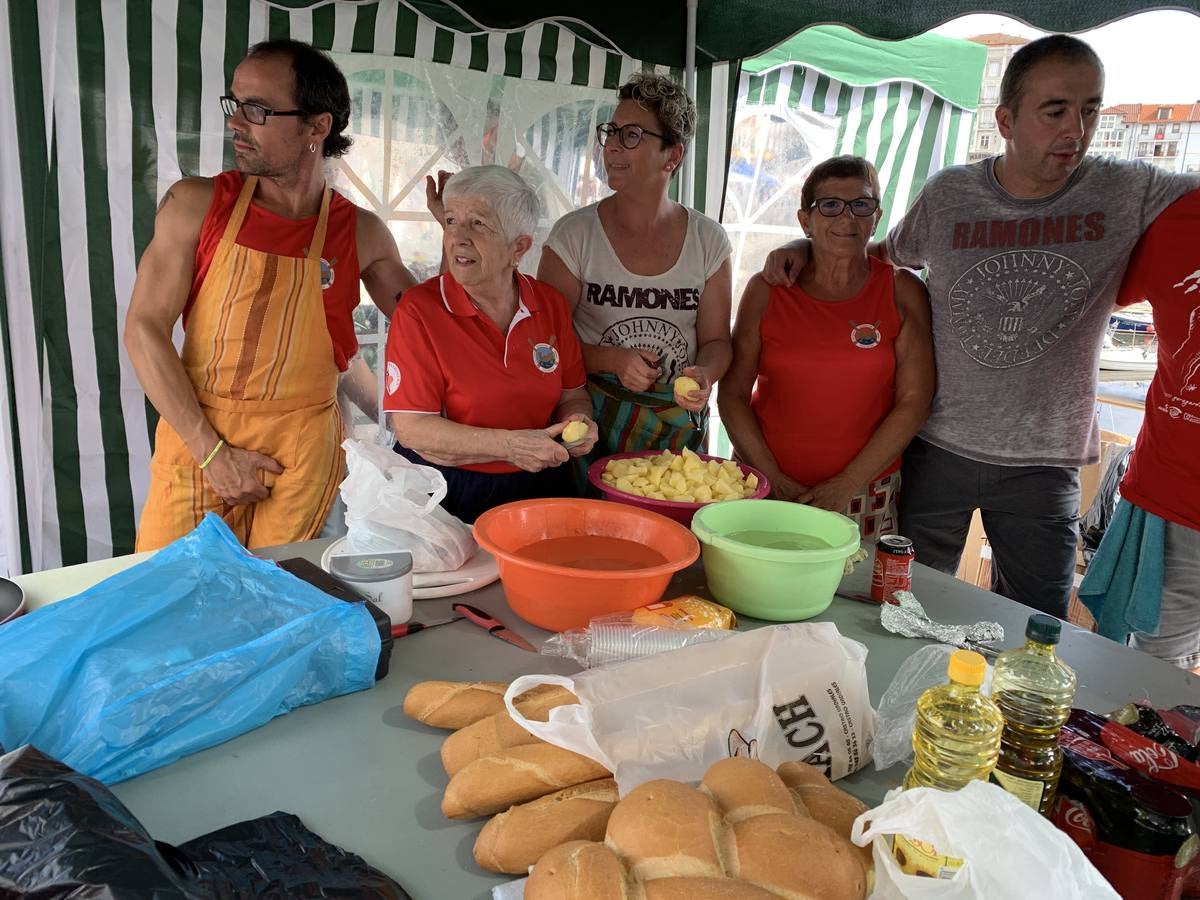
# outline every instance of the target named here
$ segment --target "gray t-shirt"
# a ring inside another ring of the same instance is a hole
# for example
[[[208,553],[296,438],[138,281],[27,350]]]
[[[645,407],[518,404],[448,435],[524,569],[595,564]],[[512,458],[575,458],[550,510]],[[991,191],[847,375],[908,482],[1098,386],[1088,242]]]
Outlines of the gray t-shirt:
[[[1172,201],[1200,184],[1196,177],[1173,175],[1151,166],[1087,157],[1057,193],[1037,199],[1015,199],[995,180],[993,157],[976,164],[946,168],[931,178],[910,210],[887,237],[887,250],[894,265],[927,270],[938,383],[932,413],[920,435],[935,445],[976,461],[1006,465],[1078,466],[1099,460],[1099,439],[1094,407],[1101,342],[1129,256],[1143,230]]]

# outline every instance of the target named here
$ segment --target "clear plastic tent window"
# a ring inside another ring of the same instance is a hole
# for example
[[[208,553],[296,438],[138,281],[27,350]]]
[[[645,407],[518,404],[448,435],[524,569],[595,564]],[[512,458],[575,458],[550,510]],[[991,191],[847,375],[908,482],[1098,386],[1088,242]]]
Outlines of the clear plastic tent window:
[[[297,707],[373,686],[381,647],[378,629],[365,604],[338,600],[243,549],[219,517],[209,514],[194,531],[146,560],[69,599],[42,608],[0,629],[0,746],[12,750],[26,743],[105,783],[117,783],[235,737]]]

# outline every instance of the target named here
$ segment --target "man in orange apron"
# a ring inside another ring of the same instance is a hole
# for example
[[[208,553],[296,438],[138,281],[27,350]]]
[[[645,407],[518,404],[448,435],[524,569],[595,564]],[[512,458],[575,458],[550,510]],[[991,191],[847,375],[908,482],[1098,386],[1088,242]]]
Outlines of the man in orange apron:
[[[159,206],[153,238],[140,262],[125,329],[125,343],[144,391],[160,414],[151,466],[151,481],[138,532],[138,550],[156,549],[191,531],[207,511],[217,512],[249,548],[309,539],[321,530],[343,473],[342,424],[336,401],[338,377],[358,348],[352,319],[360,278],[382,313],[390,318],[398,295],[414,284],[383,221],[327,188],[323,162],[348,150],[349,93],[344,76],[327,56],[305,43],[284,40],[255,45],[235,71],[229,95],[222,98],[239,169],[210,178],[186,178],[171,186]],[[182,316],[185,332],[182,354],[171,343],[174,325]]]

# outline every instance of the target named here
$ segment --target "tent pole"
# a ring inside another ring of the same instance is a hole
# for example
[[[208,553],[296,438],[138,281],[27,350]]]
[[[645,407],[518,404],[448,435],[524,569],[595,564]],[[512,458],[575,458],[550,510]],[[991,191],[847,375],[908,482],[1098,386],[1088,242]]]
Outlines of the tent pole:
[[[695,98],[696,90],[695,56],[696,46],[697,14],[698,0],[686,0],[686,33],[684,79],[684,87],[690,97]],[[693,206],[694,198],[694,180],[696,176],[694,169],[695,153],[693,148],[689,163],[681,168],[680,201],[687,207]]]

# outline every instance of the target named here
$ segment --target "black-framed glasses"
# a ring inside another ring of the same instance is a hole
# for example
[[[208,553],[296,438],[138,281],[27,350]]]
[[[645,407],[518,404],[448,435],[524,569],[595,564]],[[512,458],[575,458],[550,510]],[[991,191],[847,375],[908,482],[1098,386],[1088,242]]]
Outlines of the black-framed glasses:
[[[303,116],[308,115],[307,111],[299,109],[285,110],[274,110],[256,103],[240,101],[228,94],[220,98],[221,107],[225,116],[231,117],[240,109],[244,118],[251,124],[260,125],[265,124],[268,117],[275,116]]]
[[[600,146],[606,146],[610,136],[619,135],[620,145],[629,150],[635,149],[641,143],[643,136],[650,135],[666,141],[666,136],[652,131],[635,124],[628,124],[619,126],[612,122],[596,125],[596,135]]]
[[[840,215],[846,207],[849,207],[852,214],[857,217],[868,217],[874,214],[879,208],[879,200],[872,197],[862,197],[847,201],[840,198],[829,197],[814,200],[813,206],[820,214],[826,217],[835,217]]]

